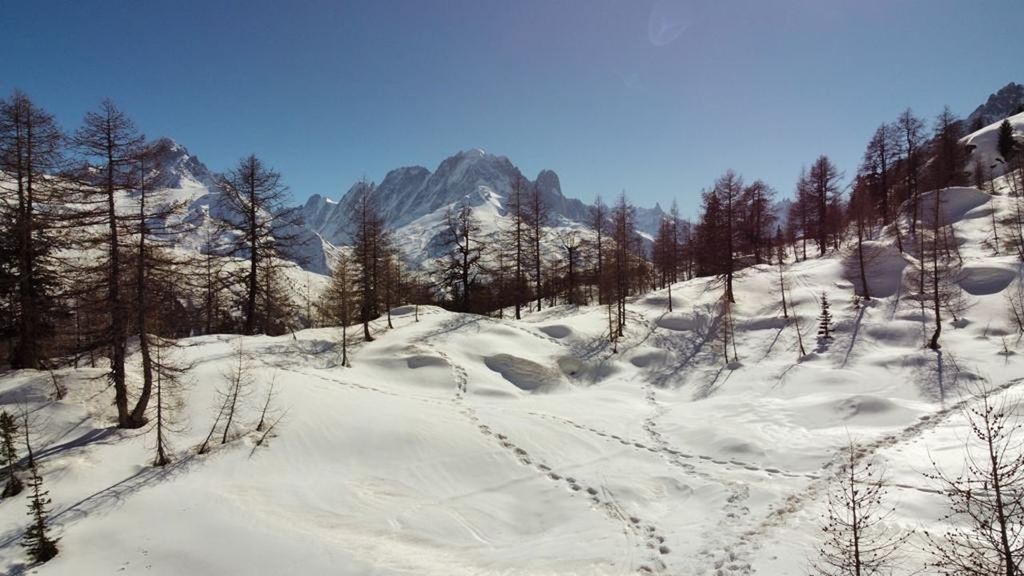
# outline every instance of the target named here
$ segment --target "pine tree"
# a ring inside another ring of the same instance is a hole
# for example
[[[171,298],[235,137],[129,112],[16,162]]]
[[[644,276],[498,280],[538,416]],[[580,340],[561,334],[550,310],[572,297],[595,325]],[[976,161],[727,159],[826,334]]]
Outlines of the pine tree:
[[[923,162],[921,158],[923,148],[925,144],[924,122],[915,116],[909,107],[897,118],[896,125],[900,138],[899,149],[901,154],[902,168],[904,183],[904,195],[910,202],[910,235],[914,237],[917,233],[917,224],[920,219],[920,205],[919,183],[921,176]]]
[[[236,421],[244,408],[254,383],[254,377],[252,365],[248,356],[244,353],[242,339],[239,339],[236,348],[234,365],[225,372],[224,376],[227,381],[226,386],[219,390],[222,418],[224,422],[221,437],[221,444],[226,444],[232,437],[233,426],[237,425]]]
[[[126,380],[125,362],[127,351],[129,313],[124,275],[127,268],[123,259],[128,246],[124,233],[125,217],[117,209],[120,192],[133,189],[138,151],[144,142],[131,119],[108,100],[104,100],[98,111],[87,113],[82,126],[77,130],[72,140],[85,159],[94,163],[80,169],[81,197],[78,202],[82,212],[76,217],[91,230],[93,234],[79,247],[94,250],[97,256],[85,272],[88,279],[89,288],[103,293],[96,299],[106,322],[95,329],[96,347],[107,349],[110,363],[109,379],[113,387],[120,429],[133,427],[128,405],[129,397]]]
[[[63,204],[61,179],[46,178],[64,166],[64,137],[52,116],[37,106],[23,93],[15,91],[10,100],[0,100],[0,175],[0,192],[4,199],[0,204],[0,220],[5,238],[0,256],[0,336],[11,339],[12,345],[10,363],[13,368],[43,368],[47,340],[54,335],[58,318],[62,317],[63,307],[59,294],[67,281],[57,261],[57,254],[65,243],[59,230]]]
[[[28,483],[29,491],[29,515],[32,521],[26,532],[21,545],[26,548],[29,556],[35,563],[43,563],[55,557],[58,553],[57,543],[59,539],[51,538],[49,534],[48,516],[50,512],[48,507],[51,502],[47,491],[42,489],[43,480],[37,465],[32,465]]]
[[[891,574],[899,559],[899,549],[911,535],[897,533],[886,525],[886,521],[893,511],[882,503],[886,494],[885,477],[873,461],[858,462],[858,448],[851,443],[846,461],[839,475],[831,482],[828,497],[828,511],[821,524],[824,539],[812,571],[821,576],[862,576]]]
[[[535,290],[536,308],[539,312],[542,308],[543,288],[543,248],[542,244],[545,236],[545,228],[549,215],[547,206],[540,187],[536,183],[528,188],[526,211],[529,243],[530,241],[529,251],[532,262]]]
[[[364,341],[373,341],[368,323],[379,316],[384,288],[382,278],[384,274],[383,265],[387,255],[391,252],[391,238],[375,199],[375,186],[371,183],[360,183],[360,194],[350,218],[350,225],[352,229],[354,282],[358,286],[360,319],[363,325]]]
[[[786,292],[787,288],[784,274],[785,254],[785,242],[781,228],[782,227],[778,227],[776,233],[774,242],[775,246],[776,258],[778,274],[778,285],[781,297],[781,301],[784,319],[789,319],[789,312],[786,297]]]
[[[481,237],[481,228],[469,205],[465,204],[455,210],[449,209],[446,214],[446,227],[443,233],[443,238],[446,254],[437,261],[439,281],[449,293],[458,310],[466,312],[473,310],[477,303],[476,292],[481,283],[480,278],[484,271],[482,262],[484,247]]]
[[[830,312],[830,305],[825,292],[822,292],[821,307],[821,312],[819,316],[819,324],[818,335],[819,343],[824,345],[829,341],[833,339],[832,316]]]
[[[811,212],[813,225],[819,248],[819,254],[824,256],[828,248],[830,237],[834,245],[841,231],[841,227],[836,208],[839,204],[841,191],[840,186],[841,174],[838,169],[827,156],[821,155],[812,165],[807,174],[806,186],[808,198],[811,203]]]
[[[7,478],[0,497],[6,498],[19,494],[23,488],[23,484],[16,474],[16,467],[18,460],[15,444],[15,438],[18,434],[18,425],[16,419],[5,410],[0,415],[0,463],[3,467]]]
[[[1008,120],[1004,120],[1000,125],[998,131],[998,143],[997,145],[999,153],[1005,162],[1010,162],[1014,157],[1019,145],[1014,136],[1014,132],[1013,127]]]
[[[342,334],[341,349],[341,366],[350,367],[348,355],[348,326],[355,317],[356,290],[351,261],[342,257],[336,264],[332,274],[331,281],[323,296],[323,305],[327,318],[341,327]]]
[[[1019,576],[1024,558],[1024,501],[1021,496],[1024,489],[1024,456],[1019,452],[1021,424],[1016,418],[1017,406],[995,397],[991,390],[983,389],[978,392],[978,400],[965,407],[964,412],[970,428],[970,439],[963,469],[953,477],[938,469],[927,476],[941,485],[943,494],[949,499],[950,511],[944,520],[950,521],[952,528],[941,535],[930,539],[933,558],[932,566],[945,576]]]
[[[248,263],[239,280],[244,289],[243,333],[249,335],[261,332],[269,334],[282,333],[284,329],[281,323],[281,294],[276,273],[284,261],[285,253],[297,243],[296,229],[301,217],[298,210],[287,206],[288,188],[282,184],[280,174],[268,167],[253,154],[240,160],[236,167],[218,180],[223,191],[224,208],[232,225],[241,229],[229,249],[231,255],[243,257]]]

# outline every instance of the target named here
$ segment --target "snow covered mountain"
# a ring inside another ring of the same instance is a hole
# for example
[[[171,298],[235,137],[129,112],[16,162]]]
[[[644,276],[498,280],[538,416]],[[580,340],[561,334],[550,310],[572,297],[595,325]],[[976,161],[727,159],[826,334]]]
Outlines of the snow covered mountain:
[[[1016,205],[1002,176],[991,182],[995,195],[968,187],[942,190],[946,218],[960,244],[965,308],[961,318],[945,320],[941,355],[922,346],[931,322],[914,296],[913,255],[899,253],[891,236],[875,239],[879,253],[869,274],[874,300],[855,300],[847,252],[786,265],[789,316],[782,316],[775,266],[753,266],[737,278],[732,335],[735,361],[723,365],[719,284],[702,277],[628,300],[629,326],[615,350],[608,342],[605,308],[557,306],[518,321],[454,313],[431,307],[394,309],[394,330],[381,320],[371,325],[377,339],[350,348],[351,367],[341,366],[339,328],[308,329],[281,337],[213,335],[185,339],[175,348],[176,361],[190,367],[172,443],[174,463],[165,468],[151,467],[155,430],[117,431],[103,367],[8,371],[0,376],[0,408],[33,413],[36,457],[52,501],[54,535],[60,538],[61,554],[37,571],[46,576],[109,574],[374,574],[379,576],[513,574],[692,575],[803,575],[819,547],[831,489],[854,442],[889,478],[882,529],[913,538],[902,552],[910,569],[930,560],[924,538],[953,528],[941,487],[922,473],[960,471],[970,429],[963,410],[979,406],[974,394],[981,384],[1009,403],[1024,399],[1024,359],[1006,298],[1021,291],[1021,263],[1012,253],[993,254],[991,223],[1012,217]],[[196,455],[217,416],[217,390],[229,376],[238,349],[251,356],[252,394],[242,405],[234,440]],[[0,499],[0,574],[30,573],[18,541],[26,525],[24,498]],[[271,386],[284,421],[262,447],[254,427]],[[811,345],[823,294],[832,304],[834,339]],[[139,353],[129,358],[131,385],[138,388]],[[50,397],[55,381],[69,391],[60,401]],[[940,193],[928,192],[923,202],[939,201]]]
[[[966,126],[971,127],[984,126],[1001,120],[1006,117],[1020,113],[1024,104],[1024,85],[1011,82],[990,96],[985,103],[979,106],[968,116]]]
[[[558,175],[553,170],[543,170],[531,181],[507,157],[488,153],[476,148],[460,152],[442,161],[434,173],[422,166],[403,167],[390,171],[375,189],[365,182],[356,182],[338,202],[315,194],[303,206],[303,217],[307,227],[335,245],[344,245],[350,242],[348,221],[354,207],[364,195],[373,189],[376,202],[386,222],[400,241],[426,247],[434,246],[443,226],[443,216],[448,207],[465,203],[472,207],[478,220],[491,219],[480,223],[486,228],[496,228],[507,214],[506,201],[517,178],[521,178],[526,186],[537,186],[551,215],[550,227],[588,227],[590,204],[563,195]],[[659,205],[651,209],[637,208],[637,226],[641,234],[653,235],[664,213]],[[415,264],[435,255],[429,251],[425,252],[407,252],[406,257]]]
[[[205,234],[211,229],[213,217],[223,220],[230,218],[224,207],[221,189],[214,174],[194,155],[183,146],[169,138],[161,138],[153,143],[155,161],[149,178],[154,189],[153,200],[167,204],[184,203],[184,213],[175,216],[174,220],[188,224],[180,228],[185,230],[176,240],[177,247],[189,250],[201,250],[206,241]],[[321,274],[329,274],[329,255],[335,249],[317,234],[302,226],[297,226],[285,232],[297,239],[287,251],[288,258],[304,269]],[[220,231],[221,235],[232,231]]]

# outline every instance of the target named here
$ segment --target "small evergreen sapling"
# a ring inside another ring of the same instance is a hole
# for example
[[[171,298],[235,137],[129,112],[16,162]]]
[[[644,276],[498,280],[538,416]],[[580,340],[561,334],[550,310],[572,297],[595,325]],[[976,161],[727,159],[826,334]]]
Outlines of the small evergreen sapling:
[[[48,492],[42,489],[43,481],[37,466],[33,465],[28,483],[29,491],[29,515],[33,519],[26,532],[21,545],[26,548],[28,555],[34,562],[41,563],[48,561],[58,554],[57,543],[59,539],[49,537],[50,530],[47,518],[50,511],[48,507],[51,502],[48,496]]]
[[[6,498],[19,494],[23,488],[22,482],[15,473],[15,469],[18,459],[14,440],[18,433],[18,427],[17,422],[13,416],[5,411],[0,414],[0,463],[6,475],[6,480],[0,497]]]
[[[830,304],[828,301],[827,296],[823,291],[821,300],[822,308],[819,317],[819,324],[818,335],[819,343],[823,345],[833,339],[832,332],[833,332],[832,321],[832,316],[830,312]]]

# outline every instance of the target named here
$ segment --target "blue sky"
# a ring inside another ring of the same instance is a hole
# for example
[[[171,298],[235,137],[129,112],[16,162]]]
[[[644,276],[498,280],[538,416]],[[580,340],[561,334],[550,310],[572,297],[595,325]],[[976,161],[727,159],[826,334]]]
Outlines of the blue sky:
[[[639,205],[678,199],[684,213],[694,214],[700,191],[729,167],[789,194],[800,168],[825,152],[849,175],[854,172],[866,140],[878,124],[908,106],[930,118],[946,104],[964,116],[1007,81],[1024,81],[1024,3],[1019,0],[559,0],[195,1],[191,2],[2,0],[0,93],[20,87],[72,129],[87,110],[109,95],[149,136],[173,136],[215,170],[224,170],[248,152],[258,154],[282,173],[297,202],[316,192],[337,198],[359,177],[380,181],[389,169],[414,163],[432,168],[457,150],[477,147],[509,157],[531,177],[544,167],[558,171],[565,194],[590,200],[598,193],[609,199],[623,189]]]

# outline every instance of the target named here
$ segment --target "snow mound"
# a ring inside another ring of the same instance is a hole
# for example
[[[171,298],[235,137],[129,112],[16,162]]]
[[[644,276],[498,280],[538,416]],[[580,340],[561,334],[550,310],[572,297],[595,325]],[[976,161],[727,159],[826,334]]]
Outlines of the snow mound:
[[[702,324],[702,319],[695,315],[687,314],[681,314],[679,315],[665,316],[658,319],[656,323],[659,327],[675,331],[694,331],[700,328]]]
[[[868,285],[868,291],[872,297],[886,298],[895,295],[899,290],[904,270],[909,264],[896,247],[879,241],[864,241],[863,246],[865,265],[865,274]],[[850,250],[843,260],[844,274],[847,278],[856,288],[858,293],[864,294],[859,268],[858,254],[855,248]]]
[[[788,320],[778,316],[765,316],[761,317],[754,317],[743,320],[737,323],[737,328],[746,331],[769,330],[776,330],[784,328],[787,324]]]
[[[922,221],[927,227],[933,224],[936,198],[941,203],[940,208],[943,224],[954,223],[964,219],[972,210],[989,202],[991,198],[987,193],[972,187],[951,187],[936,191],[931,191],[921,195],[921,209]]]
[[[651,350],[636,355],[630,358],[630,362],[635,366],[639,368],[645,368],[653,366],[665,365],[672,357],[671,351],[663,350]]]
[[[560,370],[565,374],[569,376],[575,376],[584,370],[584,364],[576,356],[565,356],[557,359],[557,364]]]
[[[798,413],[797,419],[810,429],[823,429],[852,426],[878,427],[883,426],[899,426],[913,421],[917,416],[917,412],[906,408],[889,399],[867,394],[863,394],[830,400],[821,404],[809,406]]]
[[[906,409],[888,399],[870,395],[858,395],[831,402],[831,411],[843,420],[861,425],[868,425],[885,426],[905,423],[912,418],[912,411]]]
[[[568,326],[560,325],[551,325],[549,326],[545,326],[539,327],[539,330],[552,338],[561,339],[565,338],[572,334],[572,330]]]
[[[447,367],[447,362],[442,358],[436,356],[424,355],[410,356],[406,359],[407,367],[414,370],[417,369],[431,367]]]
[[[1014,267],[989,264],[967,264],[962,269],[962,277],[959,285],[968,293],[974,295],[987,295],[1002,292],[1014,279],[1017,275],[1017,271]]]
[[[484,357],[484,363],[491,370],[499,374],[506,380],[522,390],[527,391],[536,391],[554,387],[560,379],[554,372],[547,367],[527,359],[507,354],[498,354],[491,356]]]
[[[416,306],[411,305],[406,305],[393,308],[391,311],[392,316],[403,316],[407,315],[414,314]]]
[[[922,342],[922,331],[920,319],[893,319],[884,323],[867,325],[862,329],[870,338],[890,346],[913,348],[921,346]],[[910,317],[909,315],[905,315],[901,317]]]

